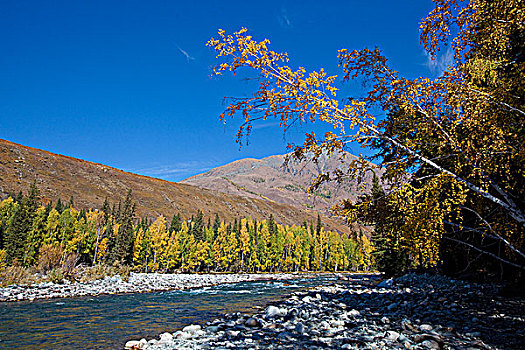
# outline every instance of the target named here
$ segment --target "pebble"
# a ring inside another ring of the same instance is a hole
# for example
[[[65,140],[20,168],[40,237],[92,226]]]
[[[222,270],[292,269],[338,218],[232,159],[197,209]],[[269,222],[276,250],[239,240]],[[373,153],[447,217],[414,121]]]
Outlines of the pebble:
[[[201,349],[397,349],[485,349],[518,348],[524,339],[519,330],[509,335],[508,340],[515,342],[509,347],[487,345],[487,338],[495,333],[490,330],[484,333],[476,329],[472,323],[472,313],[465,307],[466,290],[477,292],[469,294],[475,308],[480,306],[480,288],[470,283],[467,289],[461,281],[455,281],[439,276],[409,274],[392,280],[390,288],[377,287],[373,280],[363,282],[359,279],[339,279],[335,285],[321,286],[305,292],[298,292],[279,303],[267,306],[262,312],[252,315],[230,314],[202,326],[199,337],[182,339],[175,337],[171,343],[150,345],[149,350]],[[460,311],[455,313],[443,307],[444,303],[455,303]],[[520,333],[522,338],[512,339]],[[486,317],[484,321],[495,319]]]
[[[184,274],[136,273],[132,272],[127,283],[119,275],[107,276],[102,279],[84,283],[78,282],[73,283],[66,280],[60,284],[48,282],[22,286],[16,285],[0,288],[0,301],[15,301],[82,296],[94,296],[104,294],[113,294],[176,290],[195,288],[224,284],[260,280],[276,280],[314,277],[314,274],[295,274],[291,273],[279,274]]]

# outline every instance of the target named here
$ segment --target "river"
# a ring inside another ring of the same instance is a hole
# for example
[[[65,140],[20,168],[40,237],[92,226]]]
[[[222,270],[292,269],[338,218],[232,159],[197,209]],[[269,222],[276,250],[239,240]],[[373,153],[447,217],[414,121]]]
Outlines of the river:
[[[81,297],[44,300],[36,300],[32,302],[10,302],[0,303],[0,349],[122,349],[127,339],[156,338],[159,334],[167,331],[172,332],[186,325],[193,324],[203,324],[225,313],[239,312],[246,313],[256,312],[255,306],[262,307],[271,302],[278,300],[292,292],[302,290],[312,286],[329,283],[335,279],[334,275],[324,274],[312,279],[304,279],[246,282],[180,291],[158,292],[137,294],[105,295],[94,297]]]

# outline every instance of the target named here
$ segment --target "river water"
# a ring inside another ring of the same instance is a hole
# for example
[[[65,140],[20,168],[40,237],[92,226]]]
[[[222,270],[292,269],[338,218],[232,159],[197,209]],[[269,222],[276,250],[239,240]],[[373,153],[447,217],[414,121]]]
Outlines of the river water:
[[[107,295],[92,297],[82,297],[23,302],[0,303],[0,349],[123,349],[125,342],[130,339],[153,338],[166,331],[172,332],[190,324],[203,324],[216,318],[225,313],[239,312],[250,313],[258,311],[254,306],[263,307],[270,302],[279,300],[294,291],[304,290],[309,287],[329,283],[335,279],[334,275],[323,274],[311,279],[301,279],[274,281],[260,281],[231,284],[181,291],[158,292],[137,294]]]

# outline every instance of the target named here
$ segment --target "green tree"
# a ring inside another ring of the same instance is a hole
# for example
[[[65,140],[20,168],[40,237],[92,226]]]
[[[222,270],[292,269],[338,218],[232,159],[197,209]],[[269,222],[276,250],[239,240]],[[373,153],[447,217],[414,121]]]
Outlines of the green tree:
[[[58,198],[57,202],[55,206],[55,209],[60,215],[64,209],[63,202],[62,204],[61,198]]]
[[[19,206],[16,206],[8,227],[5,240],[6,256],[6,260],[10,263],[16,260],[20,264],[27,266],[29,262],[26,247],[28,235],[31,230],[33,223],[33,219],[37,209],[39,200],[39,191],[36,186],[36,182],[32,182],[27,196],[20,198]]]
[[[218,212],[217,214],[216,212],[214,221],[213,226],[214,237],[212,238],[213,241],[216,236],[221,223],[220,218]]]
[[[168,229],[172,232],[176,232],[180,231],[182,223],[180,213],[178,213],[173,215],[170,225],[170,229]]]
[[[131,265],[133,260],[134,227],[133,223],[135,216],[135,204],[132,200],[132,190],[129,190],[123,205],[122,208],[119,201],[119,208],[118,212],[120,213],[118,222],[119,226],[118,232],[112,254],[112,261],[119,261],[125,264]]]
[[[194,236],[197,242],[201,241],[205,239],[204,230],[205,227],[204,224],[203,212],[199,209],[195,218],[192,222],[192,228],[191,232]]]

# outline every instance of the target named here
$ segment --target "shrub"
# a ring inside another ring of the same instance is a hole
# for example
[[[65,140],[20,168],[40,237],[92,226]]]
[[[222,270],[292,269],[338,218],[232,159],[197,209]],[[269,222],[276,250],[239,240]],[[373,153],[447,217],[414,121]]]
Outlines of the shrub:
[[[39,251],[39,257],[37,267],[39,272],[46,273],[51,270],[61,267],[61,262],[63,251],[62,246],[46,244],[42,245]]]
[[[47,278],[48,281],[54,283],[62,283],[64,278],[64,274],[62,270],[57,268],[56,268],[54,269],[53,269],[48,273]]]
[[[12,284],[25,285],[36,283],[38,279],[35,275],[34,269],[29,268],[29,269],[18,266],[8,266],[6,267],[0,268],[0,286],[5,287]]]

